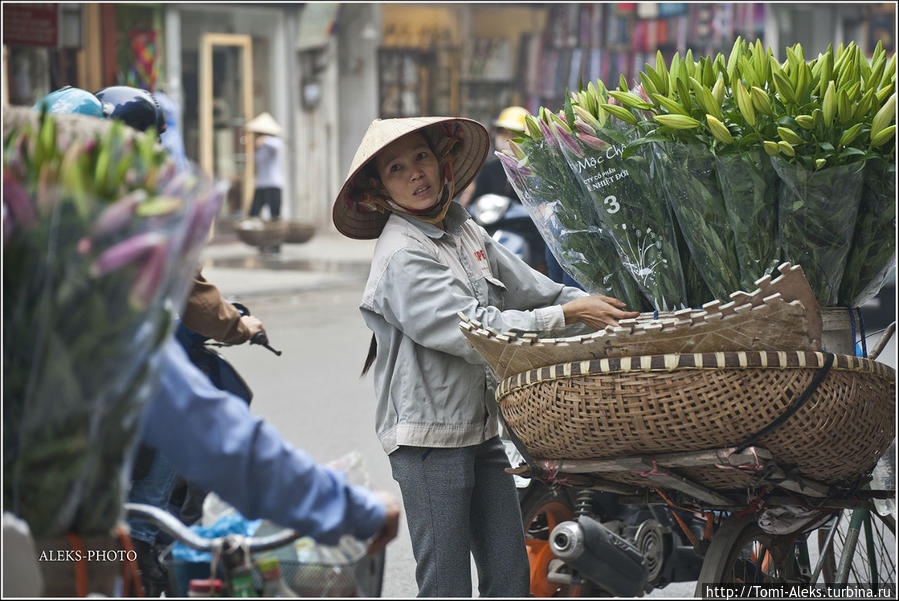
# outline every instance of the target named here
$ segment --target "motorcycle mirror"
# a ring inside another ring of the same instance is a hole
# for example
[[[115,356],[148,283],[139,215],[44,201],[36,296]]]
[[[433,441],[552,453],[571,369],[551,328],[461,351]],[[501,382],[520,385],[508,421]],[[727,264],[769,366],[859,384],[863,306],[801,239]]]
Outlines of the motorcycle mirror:
[[[491,193],[482,195],[475,199],[471,204],[470,211],[476,222],[483,226],[488,226],[500,221],[512,204],[512,199],[506,196]]]

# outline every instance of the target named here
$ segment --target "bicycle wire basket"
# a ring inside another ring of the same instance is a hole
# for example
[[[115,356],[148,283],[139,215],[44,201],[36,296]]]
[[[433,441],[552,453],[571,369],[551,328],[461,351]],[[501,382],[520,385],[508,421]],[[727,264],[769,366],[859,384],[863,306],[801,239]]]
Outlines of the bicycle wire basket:
[[[279,560],[283,582],[300,597],[380,597],[382,588],[385,557],[385,551],[372,555],[364,555],[342,564],[309,562],[283,558],[283,550],[288,548],[293,551],[292,544],[281,548],[282,553],[274,552],[275,556],[282,555]],[[173,559],[170,555],[165,562],[168,571],[170,587],[179,596],[187,596],[190,579],[205,579],[210,577],[210,564],[206,562],[193,562]],[[262,591],[262,580],[258,570],[253,570],[253,584],[257,591]],[[222,566],[219,564],[216,571],[216,578],[223,579]],[[256,559],[268,556],[273,552],[261,552]]]
[[[560,364],[524,372],[502,380],[495,394],[507,425],[535,459],[611,459],[639,454],[690,451],[737,446],[782,415],[808,386],[826,358],[824,352],[764,351],[647,355]],[[836,354],[832,366],[806,403],[776,429],[757,440],[758,445],[769,450],[780,465],[795,468],[801,475],[831,484],[849,484],[876,464],[895,436],[895,370],[876,361]],[[749,479],[744,471],[711,468],[684,469],[683,475],[718,491],[744,487]],[[646,482],[626,474],[608,474],[610,480],[633,483]]]

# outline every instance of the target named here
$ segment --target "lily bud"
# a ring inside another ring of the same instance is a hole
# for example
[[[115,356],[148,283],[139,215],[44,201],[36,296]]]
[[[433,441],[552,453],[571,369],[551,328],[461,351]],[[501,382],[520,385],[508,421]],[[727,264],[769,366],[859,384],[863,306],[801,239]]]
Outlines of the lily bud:
[[[753,105],[755,109],[767,115],[773,115],[773,113],[767,93],[757,86],[752,86],[750,90],[750,94]]]
[[[872,137],[871,142],[871,146],[876,148],[881,146],[888,141],[894,136],[896,127],[895,125],[891,125],[880,131],[876,136]]]
[[[712,95],[719,106],[723,103],[725,91],[724,78],[720,74],[712,89]]]
[[[837,102],[835,96],[835,82],[829,81],[822,104],[822,112],[825,126],[830,126],[833,121],[837,108]]]
[[[804,129],[809,130],[813,129],[815,124],[814,117],[807,115],[800,115],[795,118],[798,125]]]
[[[509,142],[509,147],[513,154],[516,159],[520,160],[526,157],[526,153],[523,150],[519,144],[511,140]]]
[[[590,148],[600,151],[604,151],[611,147],[609,143],[597,137],[586,134],[578,134],[577,137],[581,142]]]
[[[781,138],[783,140],[793,145],[803,144],[802,138],[792,130],[786,127],[778,127],[777,130],[778,134]]]
[[[878,111],[873,118],[871,126],[871,137],[872,139],[887,127],[894,116],[896,107],[896,95],[894,92],[890,97]]]
[[[785,155],[789,157],[795,157],[795,152],[792,145],[785,141],[781,141],[777,143],[777,145],[780,151]]]
[[[660,123],[667,126],[678,129],[693,129],[702,125],[701,123],[695,119],[684,115],[654,115],[653,118]]]
[[[107,274],[144,256],[154,248],[165,242],[165,238],[162,233],[152,231],[141,234],[132,237],[112,246],[100,254],[96,261],[91,267],[91,274],[98,277]]]
[[[168,244],[162,243],[151,249],[148,257],[138,273],[130,291],[129,300],[139,307],[146,307],[156,295],[163,280],[168,254]]]
[[[601,127],[599,120],[590,113],[590,111],[581,106],[575,105],[572,108],[576,115],[581,118],[584,123],[593,127],[594,131],[599,130]],[[595,132],[585,132],[591,134]]]
[[[707,114],[706,117],[709,128],[716,139],[725,144],[729,144],[733,143],[733,137],[725,125],[711,114]]]
[[[754,127],[756,122],[756,118],[755,111],[753,107],[751,99],[741,80],[737,80],[737,84],[734,88],[734,92],[736,97],[739,110],[748,124]]]
[[[600,104],[601,108],[605,110],[619,119],[633,125],[637,123],[636,117],[628,110],[622,107],[609,104]]]
[[[857,136],[860,132],[863,124],[861,123],[857,123],[844,132],[839,141],[839,146],[846,146],[852,142]]]
[[[91,233],[92,237],[102,236],[119,229],[129,222],[134,215],[139,204],[147,198],[147,193],[143,190],[136,190],[120,199],[107,207],[102,211],[93,225]]]
[[[816,170],[818,170],[822,168],[826,165],[826,160],[822,158],[820,158],[815,160],[815,166]]]
[[[771,156],[776,156],[779,152],[779,148],[777,143],[772,141],[763,141],[763,147],[766,153]]]
[[[542,136],[541,131],[535,119],[530,114],[525,116],[525,122],[527,131],[529,136],[533,138],[538,138]]]
[[[581,149],[577,144],[575,138],[559,124],[553,121],[552,126],[553,133],[560,144],[560,148],[565,149],[578,156],[583,154]]]

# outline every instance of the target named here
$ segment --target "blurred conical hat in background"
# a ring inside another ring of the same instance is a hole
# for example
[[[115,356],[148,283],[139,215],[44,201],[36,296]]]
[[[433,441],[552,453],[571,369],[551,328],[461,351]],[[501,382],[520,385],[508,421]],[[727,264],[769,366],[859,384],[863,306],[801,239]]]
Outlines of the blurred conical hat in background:
[[[246,127],[247,131],[260,134],[276,136],[282,136],[282,128],[268,112],[263,112],[248,123]]]

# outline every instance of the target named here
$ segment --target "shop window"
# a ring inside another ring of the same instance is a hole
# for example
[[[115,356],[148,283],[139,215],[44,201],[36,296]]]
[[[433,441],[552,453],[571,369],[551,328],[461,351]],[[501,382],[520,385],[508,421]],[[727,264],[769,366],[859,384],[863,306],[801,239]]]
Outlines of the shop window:
[[[408,48],[380,48],[379,53],[379,113],[382,118],[389,118],[418,116],[432,113],[431,83],[435,74],[436,57],[434,52]]]

